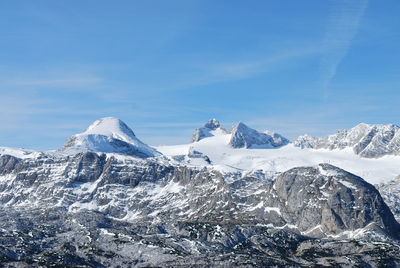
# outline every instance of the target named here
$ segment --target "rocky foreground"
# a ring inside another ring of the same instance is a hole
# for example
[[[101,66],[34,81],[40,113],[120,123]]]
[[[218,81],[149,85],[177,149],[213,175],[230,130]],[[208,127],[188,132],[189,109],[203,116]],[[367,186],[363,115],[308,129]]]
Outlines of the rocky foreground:
[[[285,267],[326,266],[393,267],[400,266],[399,234],[400,226],[376,188],[359,177],[331,165],[323,164],[312,167],[299,167],[280,174],[267,174],[263,172],[241,172],[225,174],[209,168],[196,169],[174,164],[163,158],[140,159],[87,152],[73,155],[42,154],[35,158],[23,159],[7,155],[0,156],[0,260],[4,267],[70,266],[81,267],[188,267],[254,267],[277,266]]]

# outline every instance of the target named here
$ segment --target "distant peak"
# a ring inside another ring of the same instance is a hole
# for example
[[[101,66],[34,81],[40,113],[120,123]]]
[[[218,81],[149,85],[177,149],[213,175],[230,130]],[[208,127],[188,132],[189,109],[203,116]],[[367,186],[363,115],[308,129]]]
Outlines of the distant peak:
[[[263,133],[249,127],[242,122],[239,122],[233,126],[232,131],[231,130],[232,135],[229,144],[234,148],[249,148],[253,146],[259,147],[272,148],[283,146],[289,143],[289,140],[278,134],[270,131]]]
[[[95,121],[88,127],[84,133],[87,134],[98,134],[102,135],[111,136],[114,134],[119,133],[123,133],[126,135],[133,137],[135,136],[134,132],[121,120],[117,118],[113,117],[105,117]]]
[[[321,138],[312,137],[304,135],[299,137],[294,143],[295,146],[302,148],[325,149],[330,149],[328,150],[352,148],[354,153],[362,157],[371,158],[377,158],[386,155],[400,155],[400,127],[393,124],[371,124],[361,123],[348,130],[339,130],[334,134]]]
[[[233,129],[238,129],[236,130],[245,129],[250,129],[247,125],[242,122],[237,122],[239,123],[234,124]]]
[[[220,127],[221,125],[219,121],[217,119],[213,118],[214,119],[210,119],[204,126],[206,128],[214,130]]]
[[[226,134],[227,132],[221,125],[219,121],[217,119],[213,118],[214,119],[210,119],[207,123],[205,123],[203,127],[199,128],[196,129],[192,135],[192,142],[196,142],[201,140],[205,138],[214,136],[216,133],[220,132]]]
[[[159,152],[145,144],[136,137],[134,133],[124,122],[117,118],[113,117],[105,117],[95,121],[82,133],[74,135],[68,139],[61,151],[70,152],[74,153],[78,151],[106,152],[113,153],[120,153],[143,157],[149,157],[159,155]]]

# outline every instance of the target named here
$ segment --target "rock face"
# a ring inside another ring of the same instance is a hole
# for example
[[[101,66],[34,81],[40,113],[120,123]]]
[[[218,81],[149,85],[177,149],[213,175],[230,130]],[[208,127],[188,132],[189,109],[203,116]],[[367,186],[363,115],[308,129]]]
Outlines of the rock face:
[[[215,222],[188,222],[144,223],[130,224],[108,218],[102,214],[91,211],[73,213],[57,208],[45,210],[25,211],[0,210],[1,245],[0,252],[2,266],[9,267],[166,267],[330,267],[396,267],[400,265],[399,251],[397,246],[388,242],[371,243],[366,241],[344,240],[311,239],[297,234],[258,225],[221,223]]]
[[[217,133],[216,132],[220,134],[226,134],[229,132],[221,126],[220,122],[216,119],[210,119],[204,126],[195,130],[192,136],[192,142],[196,142],[201,140],[207,137],[211,137],[215,135]]]
[[[286,218],[287,222],[294,224],[308,235],[319,236],[326,234],[335,234],[340,233],[346,230],[356,230],[362,228],[378,231],[386,229],[389,233],[398,234],[400,230],[399,225],[394,218],[390,210],[384,202],[378,191],[372,186],[359,177],[333,166],[326,164],[322,164],[314,168],[297,168],[289,170],[278,177],[274,186],[278,197],[281,202],[285,202]],[[310,229],[309,226],[315,226]]]
[[[292,143],[297,147],[299,147],[303,149],[306,148],[310,148],[317,149],[319,145],[320,139],[316,137],[311,136],[307,134],[300,136]]]
[[[8,156],[1,156],[0,205],[4,207],[24,207],[28,204],[35,207],[58,206],[64,207],[71,211],[79,211],[85,208],[105,213],[115,218],[131,221],[163,221],[190,220],[228,222],[232,221],[255,222],[282,228],[290,228],[297,232],[316,237],[325,237],[331,235],[344,235],[344,231],[353,231],[365,228],[378,228],[388,236],[397,236],[400,231],[399,227],[392,214],[375,188],[360,178],[328,164],[322,164],[317,167],[295,168],[281,174],[274,180],[268,180],[263,173],[243,176],[239,174],[228,176],[206,168],[200,170],[166,165],[154,160],[134,160],[124,161],[90,152],[85,152],[72,157],[54,158],[44,156],[38,159],[27,159],[23,160]]]
[[[400,226],[385,201],[399,219],[400,211],[400,191],[398,179],[377,186],[383,197],[376,188],[359,177],[329,164],[293,168],[281,173],[260,170],[219,172],[203,151],[205,142],[193,144],[177,159],[165,157],[139,140],[126,124],[115,118],[103,118],[93,123],[85,132],[72,136],[59,152],[38,152],[5,148],[0,149],[0,267],[42,267],[46,266],[103,267],[303,267],[327,266],[350,267],[400,267]],[[294,143],[303,148],[353,149],[359,156],[372,157],[395,153],[398,147],[398,126],[373,126],[362,124],[351,130],[339,132],[324,139],[303,136]],[[234,126],[230,134],[214,118],[194,133],[193,142],[220,134],[212,142],[224,142],[235,148],[276,148],[290,143],[287,139],[273,132],[259,132],[241,123]],[[241,153],[246,150],[227,149]]]
[[[280,135],[276,133],[270,132],[262,133],[250,128],[243,123],[240,122],[234,126],[231,132],[231,138],[228,144],[234,148],[248,148],[252,147],[271,148],[275,148],[283,146],[288,144],[289,140]]]
[[[333,166],[325,164],[313,167],[295,168],[274,177],[261,172],[224,174],[211,169],[194,169],[183,166],[176,166],[161,158],[119,158],[91,152],[82,152],[75,155],[42,155],[38,158],[24,159],[4,155],[0,156],[0,227],[1,259],[9,263],[25,260],[30,263],[57,261],[62,251],[64,255],[60,262],[99,267],[106,266],[163,266],[167,267],[192,264],[199,266],[223,265],[228,266],[254,263],[258,266],[279,265],[299,266],[316,264],[323,259],[328,263],[345,264],[378,264],[383,261],[397,263],[399,250],[392,243],[392,239],[397,239],[400,232],[399,225],[375,188],[360,178]],[[332,238],[380,241],[378,246],[374,244],[355,244],[350,247],[344,247]],[[366,253],[365,259],[358,257],[361,251]],[[191,151],[192,155],[201,156],[199,152]],[[329,240],[314,240],[321,237]],[[18,244],[9,241],[24,241]]]
[[[388,182],[377,185],[377,187],[382,195],[383,198],[390,208],[398,222],[400,222],[400,176],[398,176],[398,177]]]
[[[153,157],[161,154],[154,149],[140,141],[126,124],[117,118],[107,117],[98,120],[88,127],[86,131],[82,133],[74,135],[68,139],[64,146],[59,151],[64,153],[75,154],[79,152],[87,152],[85,151],[96,152],[119,153],[145,158],[148,157]]]
[[[294,145],[303,148],[326,149],[339,149],[352,148],[355,153],[363,157],[370,158],[375,158],[387,155],[400,155],[400,127],[393,125],[376,125],[360,124],[349,130],[340,130],[335,134],[322,138],[312,137],[307,135],[301,136],[294,142]]]

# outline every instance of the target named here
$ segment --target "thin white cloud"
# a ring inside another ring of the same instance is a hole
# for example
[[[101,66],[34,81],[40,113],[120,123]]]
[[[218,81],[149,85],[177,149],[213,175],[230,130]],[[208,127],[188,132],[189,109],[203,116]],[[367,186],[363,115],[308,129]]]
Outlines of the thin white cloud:
[[[201,86],[218,83],[234,81],[250,78],[265,73],[275,71],[281,68],[287,67],[288,64],[295,64],[298,59],[318,54],[322,52],[320,46],[312,45],[293,48],[285,49],[269,55],[260,57],[258,59],[243,61],[217,62],[211,62],[197,65],[196,70],[186,76],[182,76],[178,82],[174,83],[174,88],[183,89],[187,89],[193,87]]]
[[[336,74],[338,67],[347,54],[352,44],[352,42],[358,31],[360,23],[368,4],[368,0],[335,0],[333,3],[332,10],[323,42],[323,47],[325,52],[322,58],[321,66],[322,78],[322,83],[324,98],[328,98],[331,83]]]
[[[78,86],[76,87],[87,86],[102,83],[103,79],[99,77],[68,77],[66,78],[58,78],[36,79],[29,79],[24,78],[5,81],[5,85],[22,86],[58,86],[63,87]]]

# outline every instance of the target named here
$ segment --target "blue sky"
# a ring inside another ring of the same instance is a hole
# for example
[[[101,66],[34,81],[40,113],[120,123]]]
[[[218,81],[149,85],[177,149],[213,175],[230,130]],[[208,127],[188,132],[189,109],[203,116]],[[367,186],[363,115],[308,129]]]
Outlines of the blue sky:
[[[325,135],[341,128],[349,128],[361,122],[400,124],[400,19],[400,2],[396,0],[318,0],[296,1],[240,0],[122,1],[0,1],[0,145],[38,149],[48,149],[60,147],[68,136],[83,131],[92,121],[105,116],[116,116],[126,122],[142,140],[153,145],[183,143],[189,141],[192,130],[213,117],[220,119],[226,127],[240,120],[257,129],[276,131],[292,139],[301,134]]]

